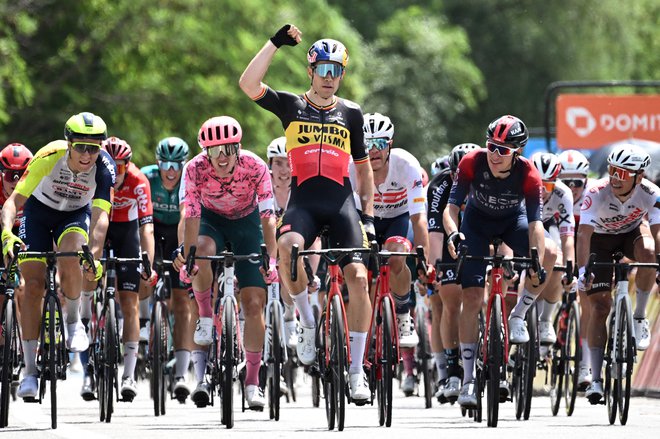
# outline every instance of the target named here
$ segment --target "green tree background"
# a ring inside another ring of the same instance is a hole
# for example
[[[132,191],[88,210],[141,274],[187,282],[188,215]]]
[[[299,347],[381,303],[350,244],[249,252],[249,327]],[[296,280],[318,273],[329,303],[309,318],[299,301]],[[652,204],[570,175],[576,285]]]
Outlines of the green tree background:
[[[133,147],[138,165],[152,163],[155,144],[164,136],[177,135],[187,140],[196,152],[196,133],[203,120],[224,113],[238,118],[244,129],[244,146],[262,155],[271,139],[283,134],[279,120],[254,104],[238,89],[238,77],[252,57],[284,22],[296,23],[304,33],[302,44],[280,49],[265,80],[271,87],[302,93],[308,86],[304,54],[313,41],[324,36],[339,39],[349,48],[351,60],[339,94],[361,104],[364,112],[380,111],[391,116],[396,126],[395,142],[413,153],[426,165],[457,142],[482,142],[486,124],[505,112],[517,115],[531,126],[542,126],[544,88],[552,81],[578,79],[656,79],[660,66],[660,4],[654,0],[619,1],[595,0],[542,2],[537,0],[450,0],[394,1],[302,0],[295,2],[252,0],[168,0],[136,2],[131,0],[0,0],[0,145],[18,141],[35,151],[51,140],[62,137],[63,124],[70,115],[82,111],[94,111],[107,121],[110,134],[125,138]]]

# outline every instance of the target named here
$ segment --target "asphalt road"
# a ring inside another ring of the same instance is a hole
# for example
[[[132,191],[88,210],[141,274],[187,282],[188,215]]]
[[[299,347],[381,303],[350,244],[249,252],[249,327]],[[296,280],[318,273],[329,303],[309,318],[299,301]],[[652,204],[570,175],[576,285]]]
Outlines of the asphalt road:
[[[634,398],[627,426],[609,426],[605,406],[591,406],[583,397],[578,400],[574,415],[570,417],[565,416],[563,406],[556,418],[551,415],[549,397],[534,397],[530,421],[515,421],[513,403],[505,403],[500,410],[500,422],[496,429],[487,428],[485,421],[479,424],[461,416],[458,406],[441,406],[435,402],[431,409],[425,409],[423,398],[414,396],[406,398],[399,389],[395,389],[394,410],[392,428],[378,427],[376,406],[357,407],[349,404],[346,416],[346,428],[342,433],[328,432],[322,400],[320,408],[312,408],[309,381],[298,379],[297,402],[282,402],[280,422],[268,420],[268,412],[241,412],[239,393],[235,398],[235,427],[228,431],[220,422],[220,404],[202,409],[196,408],[192,403],[180,404],[176,401],[168,401],[166,416],[155,418],[146,382],[140,384],[138,398],[132,403],[118,403],[110,424],[98,422],[98,402],[84,402],[78,395],[82,378],[80,372],[70,372],[68,379],[59,385],[59,425],[57,430],[50,430],[50,409],[47,392],[44,404],[27,404],[20,400],[11,403],[9,427],[0,431],[0,437],[15,438],[122,438],[157,439],[199,437],[191,435],[220,435],[214,437],[253,437],[266,434],[270,438],[283,437],[290,438],[334,434],[350,437],[408,438],[412,435],[452,435],[457,438],[483,437],[552,438],[622,437],[641,438],[660,437],[660,399]]]

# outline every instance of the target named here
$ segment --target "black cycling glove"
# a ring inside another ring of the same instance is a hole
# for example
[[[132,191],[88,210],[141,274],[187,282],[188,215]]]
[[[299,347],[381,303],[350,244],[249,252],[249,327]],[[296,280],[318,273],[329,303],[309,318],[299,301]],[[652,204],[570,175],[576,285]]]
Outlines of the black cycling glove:
[[[361,218],[364,230],[367,236],[368,242],[370,242],[376,239],[375,232],[374,217],[366,214],[362,214]]]
[[[274,36],[269,39],[278,49],[283,45],[295,46],[299,43],[287,33],[291,26],[290,24],[286,24],[276,32]]]

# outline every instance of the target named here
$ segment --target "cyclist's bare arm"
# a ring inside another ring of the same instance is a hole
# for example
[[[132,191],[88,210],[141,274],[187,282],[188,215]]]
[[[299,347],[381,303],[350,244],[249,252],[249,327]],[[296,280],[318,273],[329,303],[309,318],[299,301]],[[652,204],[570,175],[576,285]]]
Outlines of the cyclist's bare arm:
[[[17,212],[25,203],[27,199],[26,197],[14,191],[6,201],[2,208],[1,222],[2,226],[2,230],[10,230],[13,228]]]
[[[93,254],[95,259],[101,258],[107,232],[109,225],[109,217],[108,212],[101,208],[94,206],[93,208],[92,206],[89,239],[90,249]]]
[[[140,244],[142,251],[146,251],[148,255],[149,261],[154,262],[155,248],[154,223],[147,223],[142,225],[139,229],[140,237]]]
[[[240,78],[239,83],[240,88],[251,98],[258,96],[261,92],[264,86],[262,81],[267,72],[277,48],[269,39],[248,65]],[[298,42],[300,42],[302,33],[296,26],[292,25],[287,33]]]
[[[199,232],[201,222],[201,218],[189,217],[184,219],[184,245],[183,254],[179,254],[177,258],[177,267],[175,268],[180,268],[185,262],[185,256],[187,256],[191,246],[197,245],[197,239]]]
[[[443,225],[446,232],[448,236],[455,232],[458,232],[458,220],[460,209],[459,207],[453,204],[447,204],[447,205],[443,213]],[[456,248],[450,243],[448,243],[448,250],[450,254],[454,258],[456,258]]]
[[[656,253],[660,253],[660,224],[655,224],[650,226],[652,236],[654,236]]]
[[[542,266],[543,262],[545,249],[545,239],[544,229],[542,221],[533,221],[529,223],[528,236],[529,234],[529,243],[530,249],[534,247],[538,249],[539,258],[539,262]]]
[[[369,160],[362,163],[356,163],[355,165],[358,187],[356,188],[360,198],[363,214],[365,214],[373,217],[374,213],[374,193],[373,186],[374,188],[373,172]]]
[[[185,218],[185,205],[184,203],[180,203],[179,208],[180,214],[180,218],[177,227],[177,242],[181,244],[184,240]]]
[[[264,242],[267,248],[269,256],[274,259],[278,258],[277,257],[277,252],[276,229],[276,218],[273,214],[272,216],[260,217],[261,221],[264,238]]]
[[[427,255],[427,263],[435,260],[430,258],[428,225],[427,221],[426,212],[423,212],[409,216],[412,224],[414,235],[414,246],[422,246],[424,249],[425,255]]]
[[[589,258],[590,252],[590,246],[591,238],[594,232],[594,227],[586,224],[581,224],[578,226],[577,243],[577,266],[582,267],[586,266]]]

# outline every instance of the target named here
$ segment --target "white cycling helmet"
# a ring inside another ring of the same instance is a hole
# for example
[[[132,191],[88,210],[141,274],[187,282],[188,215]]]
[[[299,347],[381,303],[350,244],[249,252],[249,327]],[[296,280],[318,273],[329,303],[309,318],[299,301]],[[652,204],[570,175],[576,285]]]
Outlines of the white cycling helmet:
[[[449,167],[452,172],[456,172],[457,169],[461,160],[466,154],[470,152],[482,148],[478,145],[473,143],[461,143],[463,144],[456,145],[451,151],[449,155]]]
[[[286,137],[282,136],[275,139],[268,145],[267,150],[267,157],[269,160],[273,158],[278,157],[287,158],[286,145]]]
[[[365,139],[382,138],[386,138],[390,141],[393,137],[394,131],[394,127],[389,117],[386,116],[379,113],[368,113],[364,115],[364,121],[363,130]]]
[[[559,159],[555,154],[549,153],[538,152],[532,155],[531,160],[539,172],[543,181],[554,181],[559,174],[562,168]]]
[[[638,173],[645,171],[647,167],[649,167],[651,160],[649,154],[640,147],[632,144],[625,144],[616,147],[612,150],[607,159],[608,164],[631,171]]]
[[[558,157],[562,167],[561,174],[580,174],[586,176],[588,175],[589,167],[589,162],[583,154],[576,150],[565,150]]]

